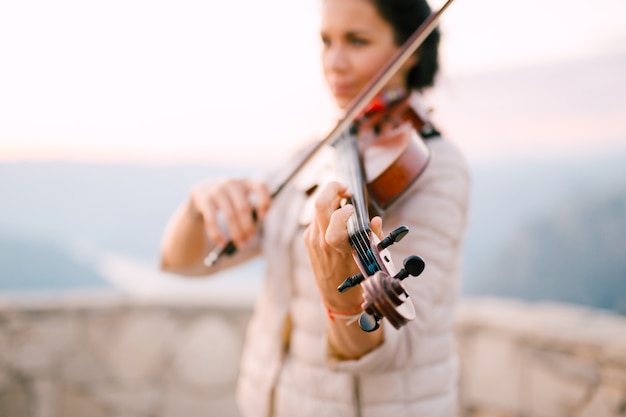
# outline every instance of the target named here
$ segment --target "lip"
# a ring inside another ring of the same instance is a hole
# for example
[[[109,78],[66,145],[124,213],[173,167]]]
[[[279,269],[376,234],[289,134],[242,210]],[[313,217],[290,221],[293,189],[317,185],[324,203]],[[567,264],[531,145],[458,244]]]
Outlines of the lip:
[[[350,84],[341,84],[337,83],[332,85],[332,90],[333,94],[337,97],[349,97],[354,95],[354,86]]]

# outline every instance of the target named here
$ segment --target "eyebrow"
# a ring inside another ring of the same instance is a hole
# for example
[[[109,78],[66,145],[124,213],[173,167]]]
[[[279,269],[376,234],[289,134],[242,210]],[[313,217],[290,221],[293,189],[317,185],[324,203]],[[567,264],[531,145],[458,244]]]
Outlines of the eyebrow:
[[[364,30],[354,30],[347,32],[346,36],[361,36],[365,35],[366,36],[370,35],[370,31]]]
[[[345,36],[349,38],[352,37],[368,37],[372,36],[372,32],[367,30],[368,29],[359,29],[355,30],[351,30],[346,33],[345,32]],[[328,35],[329,31],[327,30],[321,30],[320,33],[323,36]]]

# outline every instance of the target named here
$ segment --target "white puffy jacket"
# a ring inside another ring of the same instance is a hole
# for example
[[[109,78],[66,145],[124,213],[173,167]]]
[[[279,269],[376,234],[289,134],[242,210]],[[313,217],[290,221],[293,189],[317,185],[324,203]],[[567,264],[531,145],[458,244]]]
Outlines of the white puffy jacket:
[[[327,318],[312,274],[302,236],[305,227],[300,220],[306,197],[296,184],[290,185],[276,198],[264,223],[261,246],[267,265],[265,280],[249,326],[241,363],[237,396],[240,409],[244,417],[418,417],[452,417],[457,415],[457,385],[458,369],[453,322],[461,281],[462,242],[467,221],[470,180],[466,161],[453,142],[434,137],[426,142],[431,152],[431,159],[426,169],[410,189],[383,214],[383,226],[386,232],[405,224],[410,230],[406,238],[390,248],[395,266],[401,266],[403,259],[410,255],[420,255],[427,266],[419,277],[410,277],[402,282],[416,310],[416,318],[398,330],[383,320],[384,341],[382,345],[358,360],[337,361],[328,353],[325,334]]]

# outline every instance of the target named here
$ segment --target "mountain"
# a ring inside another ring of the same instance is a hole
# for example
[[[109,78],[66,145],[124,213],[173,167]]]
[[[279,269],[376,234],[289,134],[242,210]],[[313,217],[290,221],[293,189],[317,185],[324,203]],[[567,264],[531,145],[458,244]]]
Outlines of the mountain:
[[[102,276],[97,261],[104,253],[122,254],[156,270],[160,240],[167,219],[186,195],[190,185],[207,178],[223,175],[241,175],[251,170],[236,168],[209,167],[196,165],[172,166],[153,166],[118,164],[86,164],[55,162],[38,163],[1,163],[0,169],[0,291],[31,290],[56,290],[111,287],[111,282]]]
[[[619,163],[595,164],[594,175],[583,176],[578,172],[579,180],[561,184],[558,188],[530,182],[532,194],[536,196],[546,191],[552,191],[552,202],[533,212],[529,209],[526,216],[521,216],[506,209],[514,206],[519,209],[520,204],[510,201],[500,206],[507,214],[510,224],[491,219],[490,224],[499,232],[499,236],[493,233],[491,242],[481,231],[489,226],[475,218],[472,224],[473,230],[468,239],[467,257],[472,253],[483,255],[475,262],[468,262],[468,272],[465,287],[465,294],[486,294],[521,298],[529,300],[555,300],[609,309],[626,315],[626,159]],[[515,187],[516,192],[523,192],[524,188]],[[500,194],[503,201],[510,196]]]
[[[250,170],[193,165],[151,166],[120,164],[91,164],[47,162],[43,163],[10,163],[0,164],[0,191],[2,198],[0,209],[0,233],[4,235],[16,234],[30,239],[62,241],[69,245],[73,242],[90,241],[106,249],[145,259],[154,259],[158,250],[163,225],[194,183],[219,175],[235,175],[244,173]]]
[[[557,208],[554,216],[533,221],[511,239],[511,243],[487,272],[485,277],[493,279],[490,291],[508,295],[514,294],[527,299],[558,299],[573,303],[605,307],[626,314],[626,183],[622,189],[592,201],[566,201]],[[508,282],[502,286],[503,275]]]
[[[465,248],[465,269],[464,294],[495,294],[531,299],[554,299],[622,311],[624,301],[619,294],[625,294],[626,260],[626,152],[590,158],[563,160],[521,160],[472,167],[473,187],[469,223]],[[0,291],[115,287],[119,286],[138,291],[151,287],[140,275],[156,276],[159,244],[166,221],[193,183],[208,177],[246,172],[217,167],[185,166],[96,165],[50,162],[0,164]],[[251,276],[263,266],[258,263],[246,269],[244,275]],[[118,259],[105,264],[101,261],[116,254]]]
[[[53,242],[46,242],[42,240],[29,240],[15,237],[0,236],[0,291],[16,291],[20,290],[35,291],[50,291],[85,287],[94,288],[110,288],[110,283],[105,280],[94,270],[93,266],[82,263],[73,258],[66,250]]]

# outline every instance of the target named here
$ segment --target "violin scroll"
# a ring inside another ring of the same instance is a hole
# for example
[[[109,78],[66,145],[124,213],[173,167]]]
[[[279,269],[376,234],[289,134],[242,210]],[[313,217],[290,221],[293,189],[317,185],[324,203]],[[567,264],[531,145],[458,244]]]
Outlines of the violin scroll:
[[[415,317],[414,307],[410,302],[406,303],[409,297],[401,284],[402,280],[409,276],[418,276],[424,269],[424,261],[418,256],[410,256],[404,260],[405,267],[399,273],[392,277],[384,272],[379,271],[362,284],[364,301],[362,305],[364,310],[359,319],[359,325],[363,331],[370,332],[379,328],[381,319],[386,318],[397,330]]]
[[[363,273],[356,274],[346,279],[336,290],[342,293],[357,285],[361,284],[363,291],[363,301],[362,306],[364,311],[359,319],[359,325],[363,331],[370,332],[379,328],[381,319],[386,318],[397,330],[415,317],[415,312],[412,303],[405,303],[409,297],[400,282],[410,276],[419,276],[423,271],[426,265],[421,257],[414,255],[406,258],[403,263],[405,267],[392,276],[388,273],[390,269],[379,270],[365,280]],[[390,233],[386,238],[374,245],[379,252],[394,244],[398,242],[409,232],[407,226],[401,226]],[[387,266],[391,267],[391,261],[386,259]],[[382,255],[381,258],[387,258],[387,255]]]
[[[391,277],[387,274],[383,272],[378,272],[367,280],[363,285],[364,297],[363,307],[364,311],[360,317],[359,322],[361,329],[367,332],[373,331],[379,328],[380,324],[380,320],[384,317],[397,329],[413,319],[415,314],[412,304],[407,304],[412,307],[403,309],[408,311],[403,314],[400,309],[408,298],[408,295],[398,280]]]

